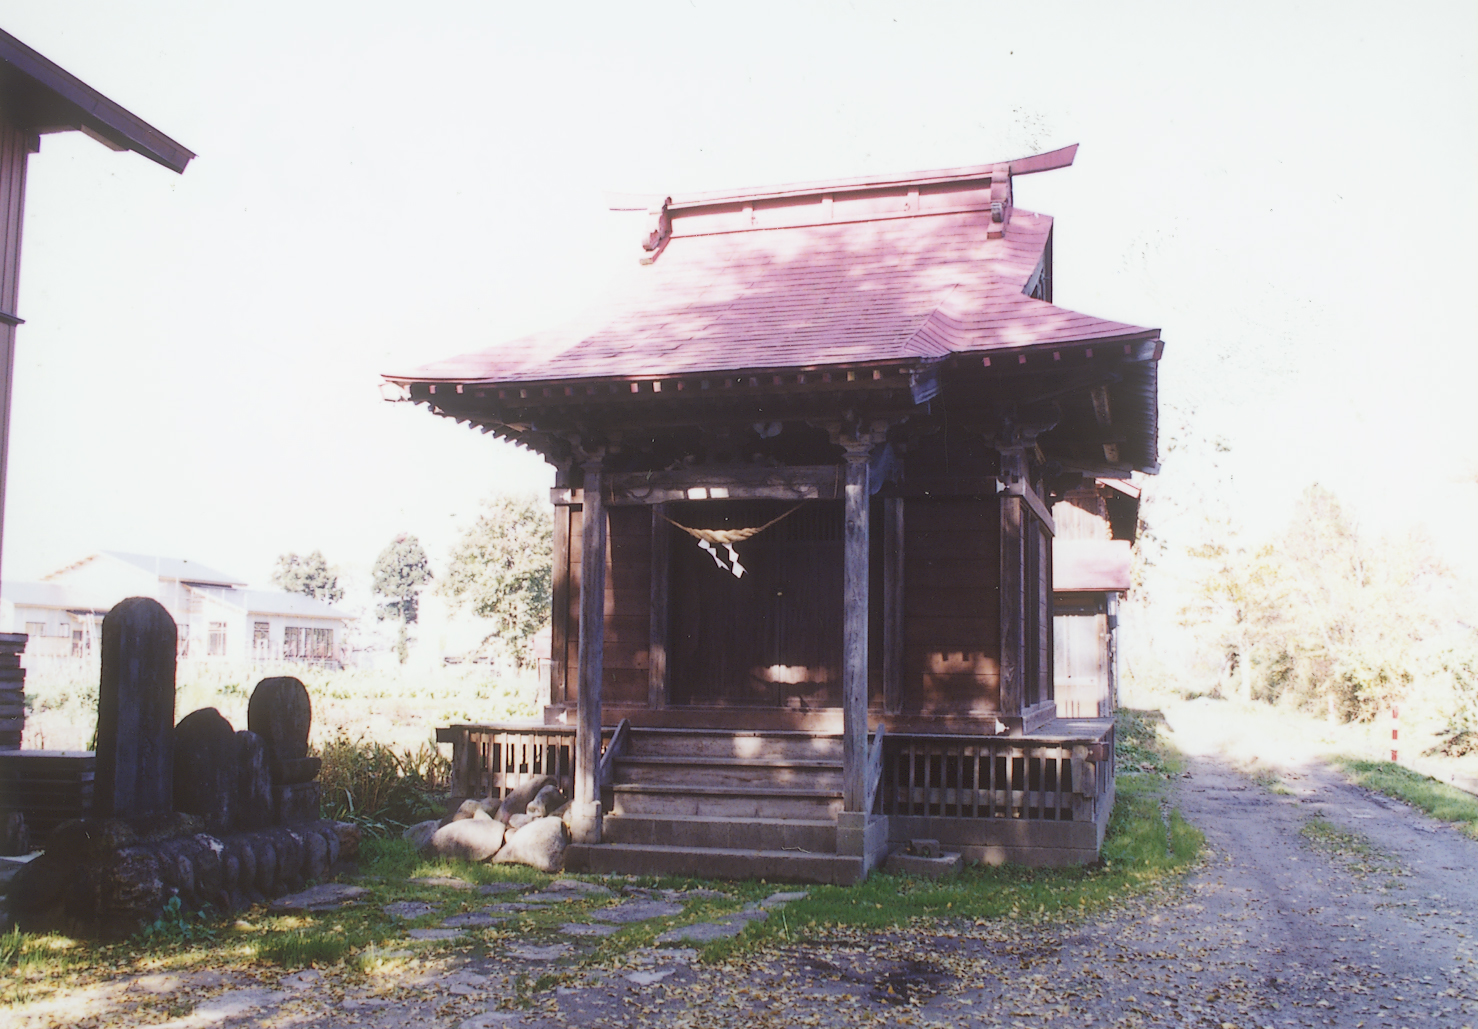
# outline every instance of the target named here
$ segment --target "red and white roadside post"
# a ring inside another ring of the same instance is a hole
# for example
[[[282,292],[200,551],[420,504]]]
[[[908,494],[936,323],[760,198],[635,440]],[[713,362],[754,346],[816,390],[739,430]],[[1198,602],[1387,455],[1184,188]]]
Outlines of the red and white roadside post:
[[[1393,722],[1391,732],[1391,762],[1398,762],[1399,709],[1397,705],[1393,704],[1391,710]]]

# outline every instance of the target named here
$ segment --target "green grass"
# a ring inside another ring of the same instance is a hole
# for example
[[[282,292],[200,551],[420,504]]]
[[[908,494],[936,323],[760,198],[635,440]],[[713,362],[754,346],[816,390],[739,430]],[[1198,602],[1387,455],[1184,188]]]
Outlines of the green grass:
[[[336,964],[363,948],[367,942],[367,934],[348,934],[340,926],[330,929],[315,928],[275,934],[258,945],[255,952],[257,959],[291,969]]]
[[[1355,783],[1412,805],[1439,819],[1459,825],[1468,835],[1478,838],[1478,797],[1393,763],[1347,757],[1335,758],[1335,763],[1347,773]]]

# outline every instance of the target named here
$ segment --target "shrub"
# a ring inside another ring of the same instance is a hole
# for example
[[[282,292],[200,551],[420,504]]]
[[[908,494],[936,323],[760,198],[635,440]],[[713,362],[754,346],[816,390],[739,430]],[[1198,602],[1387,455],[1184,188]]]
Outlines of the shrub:
[[[325,816],[354,823],[375,836],[399,831],[416,822],[440,815],[446,798],[450,775],[450,763],[431,743],[423,743],[417,751],[397,751],[377,742],[340,734],[318,751],[324,762],[320,775]]]

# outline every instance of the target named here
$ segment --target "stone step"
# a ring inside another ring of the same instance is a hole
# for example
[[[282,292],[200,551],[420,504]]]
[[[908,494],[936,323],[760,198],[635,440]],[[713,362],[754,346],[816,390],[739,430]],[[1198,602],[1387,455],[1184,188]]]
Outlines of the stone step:
[[[770,882],[790,882],[851,885],[864,878],[862,857],[773,850],[603,843],[599,844],[570,844],[564,853],[566,871],[595,874],[667,875],[731,879],[764,879]]]
[[[767,760],[725,757],[657,756],[634,755],[615,759],[616,782],[628,783],[791,787],[815,789],[840,789],[842,785],[842,765],[837,761],[806,759],[777,759]]]
[[[840,788],[803,789],[774,787],[767,785],[745,786],[694,785],[689,783],[666,784],[618,783],[610,787],[613,794],[612,814],[644,814],[678,816],[702,816],[716,818],[761,818],[831,820],[842,809],[843,793]]]
[[[609,843],[730,849],[756,848],[763,850],[815,853],[835,853],[837,831],[834,820],[763,818],[742,818],[718,820],[701,816],[613,814],[603,819],[603,841]]]
[[[842,761],[843,737],[840,733],[793,730],[712,730],[677,728],[632,727],[629,754],[633,756],[716,757],[737,758]]]

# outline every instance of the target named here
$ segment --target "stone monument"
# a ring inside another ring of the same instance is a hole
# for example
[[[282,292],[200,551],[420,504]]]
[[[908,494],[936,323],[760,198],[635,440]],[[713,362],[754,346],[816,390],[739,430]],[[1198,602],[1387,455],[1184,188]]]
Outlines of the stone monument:
[[[176,625],[161,605],[149,598],[129,598],[104,618],[94,814],[61,825],[44,842],[44,852],[24,866],[12,881],[9,897],[14,920],[26,931],[57,931],[114,938],[126,937],[156,919],[169,899],[177,897],[187,908],[235,911],[300,888],[307,882],[323,878],[357,857],[360,834],[357,826],[320,820],[317,758],[307,755],[312,703],[301,681],[291,678],[263,679],[249,700],[248,730],[237,732],[215,708],[198,709],[174,725]]]

